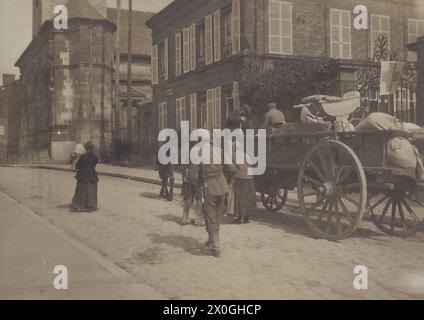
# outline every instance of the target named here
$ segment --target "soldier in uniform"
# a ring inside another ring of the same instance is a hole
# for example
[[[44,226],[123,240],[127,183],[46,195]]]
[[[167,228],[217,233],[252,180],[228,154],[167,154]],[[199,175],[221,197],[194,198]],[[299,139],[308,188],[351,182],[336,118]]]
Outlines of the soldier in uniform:
[[[160,178],[162,182],[162,185],[159,197],[165,199],[168,201],[173,201],[173,191],[175,182],[174,173],[174,167],[172,164],[164,165],[160,164],[162,163],[158,163],[159,175]]]
[[[225,205],[226,197],[229,193],[229,189],[226,178],[224,174],[224,166],[227,172],[234,173],[238,169],[233,165],[213,164],[211,160],[211,164],[202,164],[198,165],[200,182],[203,187],[203,202],[205,223],[209,238],[205,244],[209,254],[219,258],[221,252],[219,231],[220,231],[221,220],[226,207]],[[211,159],[214,159],[214,155],[223,160],[222,154],[222,150],[210,146],[210,153]]]
[[[170,164],[165,165],[160,162],[158,158],[157,160],[157,164],[159,173],[160,180],[161,178],[162,185],[159,197],[165,199],[168,201],[173,201],[173,192],[175,180],[174,175],[174,165]]]
[[[200,172],[198,167],[192,164],[188,164],[184,169],[183,180],[183,189],[184,207],[182,223],[185,225],[190,224],[190,209],[195,201],[196,203],[196,216],[194,220],[194,225],[199,226],[205,226],[202,209],[202,191],[200,183],[199,185],[200,177]]]

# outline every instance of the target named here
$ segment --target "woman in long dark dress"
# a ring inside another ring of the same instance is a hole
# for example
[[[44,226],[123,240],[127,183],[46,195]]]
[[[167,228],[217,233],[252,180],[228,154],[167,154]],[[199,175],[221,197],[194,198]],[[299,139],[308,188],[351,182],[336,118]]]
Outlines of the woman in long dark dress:
[[[234,176],[234,212],[235,218],[233,221],[234,224],[249,224],[249,216],[255,212],[257,208],[256,199],[256,190],[253,176],[249,174],[249,166],[246,162],[246,158],[244,164],[236,164],[237,170]]]
[[[94,145],[89,141],[85,146],[87,152],[80,157],[76,165],[76,176],[77,184],[74,197],[73,198],[71,206],[71,210],[75,212],[92,212],[97,210],[98,206],[97,207],[98,176],[96,171],[96,167],[99,160],[98,156],[94,152]]]

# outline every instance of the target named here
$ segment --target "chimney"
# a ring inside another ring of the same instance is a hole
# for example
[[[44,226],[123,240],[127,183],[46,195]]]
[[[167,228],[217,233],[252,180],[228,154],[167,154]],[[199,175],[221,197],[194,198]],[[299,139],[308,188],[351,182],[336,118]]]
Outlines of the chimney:
[[[417,71],[418,75],[416,92],[417,98],[417,102],[416,111],[417,117],[416,121],[418,126],[424,126],[424,37],[417,38],[417,42],[408,45],[408,49],[417,53],[418,57],[417,64]]]
[[[15,81],[15,75],[13,74],[3,74],[3,86],[5,86],[11,84]]]

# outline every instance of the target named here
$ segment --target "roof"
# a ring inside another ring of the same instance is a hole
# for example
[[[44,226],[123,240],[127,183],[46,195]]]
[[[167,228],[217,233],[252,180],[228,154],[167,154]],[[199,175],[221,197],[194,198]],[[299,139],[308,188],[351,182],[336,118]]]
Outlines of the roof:
[[[69,0],[66,4],[68,11],[68,21],[81,19],[94,21],[106,24],[112,26],[115,32],[116,25],[107,19],[100,13],[86,0]],[[27,56],[31,51],[35,47],[40,45],[40,39],[44,37],[47,32],[53,28],[53,20],[46,20],[42,25],[37,34],[33,38],[30,43],[18,59],[14,66],[18,67],[23,58]]]
[[[146,21],[150,19],[155,13],[150,12],[136,11],[133,10],[133,16],[132,20],[133,24],[133,34],[132,32],[133,40],[133,54],[138,54],[142,55],[151,56],[152,39],[151,34],[151,30],[146,26]],[[128,26],[129,10],[121,10],[120,37],[120,45],[122,54],[126,54],[128,51]],[[107,19],[116,24],[117,22],[117,9],[113,8],[107,8]]]
[[[77,18],[85,18],[90,19],[103,20],[104,18],[92,5],[85,0],[69,0],[66,5],[66,6],[68,10],[68,19]]]
[[[149,19],[146,23],[151,29],[155,23],[162,17],[168,14],[168,12],[173,12],[179,8],[183,7],[185,6],[185,2],[189,3],[191,1],[195,1],[199,2],[202,1],[206,1],[204,0],[175,0],[170,3],[170,4],[154,15]]]

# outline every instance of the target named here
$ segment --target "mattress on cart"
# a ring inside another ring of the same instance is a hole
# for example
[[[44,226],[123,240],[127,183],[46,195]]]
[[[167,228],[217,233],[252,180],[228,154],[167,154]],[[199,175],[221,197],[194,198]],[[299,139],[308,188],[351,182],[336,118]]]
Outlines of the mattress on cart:
[[[385,113],[376,112],[372,113],[358,124],[356,128],[358,132],[359,131],[364,131],[385,130],[396,130],[405,131],[405,126],[401,121],[395,117]]]

